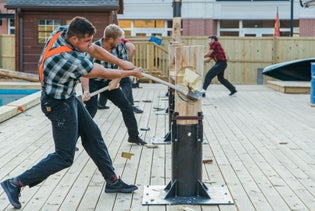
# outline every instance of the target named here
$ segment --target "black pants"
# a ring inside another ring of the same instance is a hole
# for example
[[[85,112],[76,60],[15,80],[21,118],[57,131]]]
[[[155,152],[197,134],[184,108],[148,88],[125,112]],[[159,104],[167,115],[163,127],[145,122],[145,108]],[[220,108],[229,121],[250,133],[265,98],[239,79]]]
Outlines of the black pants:
[[[120,86],[123,92],[128,100],[131,104],[133,107],[134,103],[133,95],[132,90],[132,82],[130,78],[128,77],[124,77],[126,78],[122,78],[120,82]],[[106,105],[107,101],[107,99],[105,95],[99,95],[99,97],[98,101],[99,105],[104,106]]]
[[[129,137],[131,138],[135,138],[139,135],[137,122],[134,114],[132,105],[130,103],[120,88],[109,91],[105,91],[100,94],[105,96],[103,97],[109,100],[121,110],[124,122],[127,128]],[[97,96],[93,96],[90,100],[85,102],[86,107],[92,117],[94,117],[97,111]],[[108,85],[108,83],[100,81],[90,80],[89,81],[89,89],[91,93],[104,87]]]
[[[101,131],[86,110],[82,102],[73,96],[68,99],[62,100],[58,100],[50,97],[43,92],[42,91],[41,100],[41,107],[43,112],[51,122],[54,142],[55,146],[55,152],[51,153],[31,168],[18,176],[18,178],[24,186],[28,185],[32,187],[40,183],[51,175],[63,169],[71,166],[73,162],[75,153],[75,147],[79,136],[81,136],[82,145],[97,166],[106,181],[111,181],[115,175],[113,164],[107,148],[102,137]]]
[[[123,92],[128,100],[131,104],[132,105],[134,105],[134,102],[132,90],[132,82],[130,78],[128,77],[124,77],[126,78],[122,78],[120,82],[120,86]]]
[[[227,66],[227,63],[223,61],[217,61],[213,67],[207,72],[203,85],[203,89],[206,90],[211,83],[212,79],[216,76],[221,84],[222,84],[228,89],[232,92],[236,90],[234,86],[226,79],[224,77],[224,73]]]

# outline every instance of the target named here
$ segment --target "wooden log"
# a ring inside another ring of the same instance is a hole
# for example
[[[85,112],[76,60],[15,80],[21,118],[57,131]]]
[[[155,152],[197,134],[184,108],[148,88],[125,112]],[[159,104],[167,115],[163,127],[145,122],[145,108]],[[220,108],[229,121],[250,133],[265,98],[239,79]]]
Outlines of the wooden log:
[[[175,70],[176,74],[175,81],[175,85],[180,86],[187,86],[187,77],[192,77],[184,74],[191,71],[192,71],[201,76],[198,78],[194,76],[193,81],[195,85],[194,89],[200,90],[202,82],[203,74],[204,63],[203,58],[204,50],[203,46],[199,46],[180,46],[175,48]],[[198,117],[198,112],[201,112],[201,100],[193,101],[188,99],[184,96],[177,92],[175,95],[175,107],[174,111],[181,117]],[[198,124],[198,120],[196,119],[183,119],[177,120],[177,124],[181,125]],[[201,80],[199,82],[195,80]],[[189,71],[186,70],[189,69]]]
[[[172,43],[171,45],[170,43],[168,50],[169,48],[169,53],[168,57],[169,61],[169,80],[171,83],[175,83],[175,78],[176,74],[175,69],[175,48],[178,47],[183,46],[182,44],[178,43]]]
[[[8,70],[4,69],[0,69],[0,76],[4,76],[4,77],[20,79],[32,82],[39,82],[39,76],[35,74],[27,73],[16,71]]]
[[[180,43],[181,31],[181,18],[179,17],[174,17],[173,19],[172,34],[172,41],[170,42],[175,43]]]

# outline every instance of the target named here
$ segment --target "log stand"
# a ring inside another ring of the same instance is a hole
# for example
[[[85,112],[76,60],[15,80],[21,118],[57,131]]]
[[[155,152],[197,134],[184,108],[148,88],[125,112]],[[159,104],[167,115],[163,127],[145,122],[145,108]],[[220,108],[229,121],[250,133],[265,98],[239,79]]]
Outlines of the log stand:
[[[170,132],[172,148],[172,174],[171,181],[165,186],[150,186],[148,185],[144,187],[143,201],[142,205],[159,204],[234,204],[228,190],[224,185],[207,187],[202,181],[202,156],[203,134],[203,115],[201,111],[201,100],[194,101],[189,99],[181,93],[174,91],[172,93],[174,105],[174,110],[171,116],[170,126]],[[174,81],[175,85],[185,87],[193,87],[196,91],[201,89],[203,69],[203,46],[181,46],[174,47],[174,59],[169,61],[174,65],[173,71],[170,71],[170,78]],[[197,79],[191,80],[193,78]]]

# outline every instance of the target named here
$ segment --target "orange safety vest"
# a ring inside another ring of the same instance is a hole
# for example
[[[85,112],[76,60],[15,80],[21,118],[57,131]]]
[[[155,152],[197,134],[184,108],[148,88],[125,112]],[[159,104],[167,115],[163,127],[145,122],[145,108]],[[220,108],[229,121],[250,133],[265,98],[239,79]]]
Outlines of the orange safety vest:
[[[43,68],[45,60],[49,57],[53,55],[62,53],[63,52],[69,52],[73,50],[68,46],[62,46],[52,49],[51,48],[52,46],[55,42],[61,33],[63,31],[59,31],[52,37],[47,46],[42,57],[41,63],[39,67],[39,77],[41,84],[43,81]]]

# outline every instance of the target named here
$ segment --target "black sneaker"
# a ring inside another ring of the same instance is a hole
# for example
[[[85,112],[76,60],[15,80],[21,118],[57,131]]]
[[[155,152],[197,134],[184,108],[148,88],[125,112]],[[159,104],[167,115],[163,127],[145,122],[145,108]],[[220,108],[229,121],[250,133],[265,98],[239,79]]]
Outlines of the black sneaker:
[[[139,137],[133,138],[129,137],[128,140],[129,143],[134,143],[138,145],[145,145],[148,143],[146,142]]]
[[[133,109],[134,113],[143,113],[143,111],[134,106]]]
[[[105,192],[108,193],[130,193],[138,189],[138,187],[134,185],[129,185],[125,183],[119,178],[113,183],[107,183],[105,188]]]
[[[7,195],[8,198],[12,206],[16,209],[20,209],[21,207],[21,203],[19,202],[20,192],[21,188],[18,186],[14,184],[13,185],[12,179],[9,179],[2,182],[1,185],[3,189]]]
[[[238,90],[233,90],[235,91],[231,91],[229,95],[230,96],[234,95],[237,91]]]

